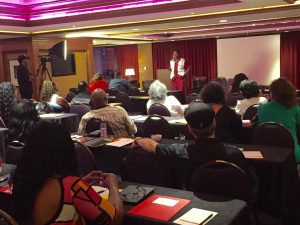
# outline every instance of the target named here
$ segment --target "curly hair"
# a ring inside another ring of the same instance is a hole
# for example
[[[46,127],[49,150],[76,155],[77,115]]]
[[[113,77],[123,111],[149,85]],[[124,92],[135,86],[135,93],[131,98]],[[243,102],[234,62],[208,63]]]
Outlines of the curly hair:
[[[68,176],[78,176],[78,170],[76,154],[73,142],[68,131],[62,126],[58,124],[40,120],[36,125],[29,137],[27,142],[24,147],[22,156],[15,171],[12,175],[12,180],[13,188],[12,192],[14,207],[14,218],[21,224],[32,224],[32,213],[36,195],[43,187],[49,178],[55,176],[63,177]]]
[[[240,84],[243,80],[247,80],[249,78],[245,75],[247,74],[241,73],[238,74],[234,76],[234,81],[233,81],[231,93],[238,93],[239,91]]]
[[[159,81],[160,80],[156,80],[150,85],[148,93],[151,100],[156,101],[162,101],[166,99],[167,93],[167,89],[166,85]]]
[[[16,102],[13,106],[9,116],[8,129],[9,127],[9,136],[8,138],[9,142],[12,141],[17,140],[21,142],[26,142],[26,141],[34,126],[39,120],[38,112],[37,111],[35,107],[35,103],[32,101],[23,99],[22,101]]]
[[[272,100],[274,100],[287,107],[291,107],[296,104],[296,93],[295,88],[290,81],[285,78],[278,78],[271,83],[270,88],[270,89]]]
[[[4,82],[0,84],[0,117],[6,121],[10,113],[10,112],[15,100],[15,86],[10,82]]]
[[[47,102],[50,101],[51,98],[53,94],[55,94],[57,92],[55,83],[51,81],[47,80],[43,81],[42,87],[40,95],[40,99],[41,103],[43,101]]]

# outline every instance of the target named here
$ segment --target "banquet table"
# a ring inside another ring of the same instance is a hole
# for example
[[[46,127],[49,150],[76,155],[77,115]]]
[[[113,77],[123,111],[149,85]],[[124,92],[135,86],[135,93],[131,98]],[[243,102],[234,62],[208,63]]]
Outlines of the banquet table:
[[[234,144],[239,148],[249,151],[260,151],[263,157],[262,159],[254,159],[246,158],[247,162],[255,169],[260,184],[257,203],[258,208],[275,216],[297,217],[300,211],[300,182],[297,173],[296,163],[294,158],[293,149],[264,146]],[[97,167],[103,171],[112,172],[116,174],[122,174],[122,161],[131,149],[130,145],[125,146],[120,148],[106,145],[100,147],[91,149],[96,161]],[[164,144],[181,143],[188,143],[193,142],[190,140],[183,140],[183,141],[171,139],[164,139],[160,142]]]

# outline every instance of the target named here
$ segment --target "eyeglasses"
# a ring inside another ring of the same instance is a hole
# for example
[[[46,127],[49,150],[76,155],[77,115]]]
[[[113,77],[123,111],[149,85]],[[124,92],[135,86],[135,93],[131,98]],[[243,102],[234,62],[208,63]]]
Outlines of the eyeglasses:
[[[121,194],[124,198],[129,199],[133,199],[143,197],[146,195],[146,190],[141,186],[136,186],[137,191],[135,192],[130,192],[125,194]]]

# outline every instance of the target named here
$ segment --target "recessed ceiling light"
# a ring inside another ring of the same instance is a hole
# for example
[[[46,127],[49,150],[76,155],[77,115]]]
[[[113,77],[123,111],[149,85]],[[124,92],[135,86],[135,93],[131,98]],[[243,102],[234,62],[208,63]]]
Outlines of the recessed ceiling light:
[[[192,15],[193,15],[196,13],[194,12],[189,13]]]
[[[75,25],[71,26],[74,28],[77,26]]]
[[[278,28],[275,30],[279,31],[281,29]]]
[[[140,29],[136,28],[131,29],[134,31],[138,31]]]
[[[136,42],[130,42],[130,44],[134,44]]]
[[[225,19],[223,19],[218,21],[221,23],[227,23],[229,21]]]
[[[172,40],[170,41],[174,41],[176,40]]]
[[[256,26],[255,22],[254,24],[253,22],[252,26]]]
[[[287,30],[285,31],[283,32],[290,32]]]

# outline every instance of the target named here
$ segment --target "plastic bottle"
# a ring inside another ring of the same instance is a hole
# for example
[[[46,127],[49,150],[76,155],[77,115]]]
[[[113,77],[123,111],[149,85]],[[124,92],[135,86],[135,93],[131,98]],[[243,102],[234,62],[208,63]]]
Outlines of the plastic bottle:
[[[100,127],[100,136],[106,138],[107,136],[107,126],[105,122],[101,122]]]

